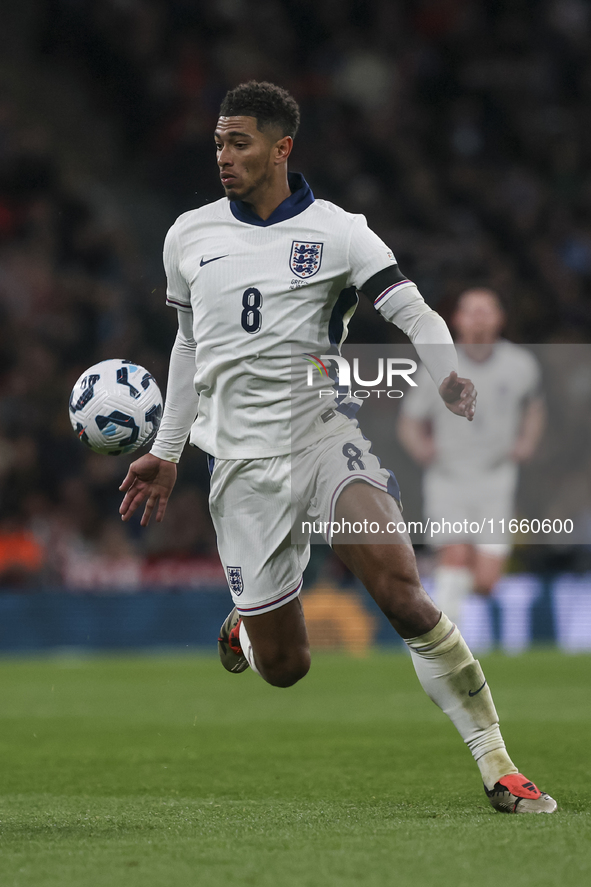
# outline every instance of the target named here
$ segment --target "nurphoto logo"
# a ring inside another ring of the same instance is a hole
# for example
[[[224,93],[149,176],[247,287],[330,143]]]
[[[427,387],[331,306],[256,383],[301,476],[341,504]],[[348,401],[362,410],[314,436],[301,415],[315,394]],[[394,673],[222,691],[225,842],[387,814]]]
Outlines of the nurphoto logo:
[[[379,398],[381,394],[393,399],[404,397],[404,391],[394,388],[394,380],[404,380],[410,387],[417,387],[417,383],[410,377],[417,371],[417,362],[408,358],[377,358],[377,376],[370,380],[360,378],[359,358],[354,358],[352,371],[349,361],[340,355],[323,355],[305,354],[304,359],[310,364],[307,371],[307,387],[314,387],[314,370],[318,371],[320,375],[332,381],[341,394],[345,389],[348,395],[365,400],[374,394]],[[319,390],[319,397],[334,396],[335,388]],[[352,384],[352,378],[355,385],[364,386],[356,390]],[[331,363],[337,368],[326,366]],[[383,383],[385,387],[379,388]]]

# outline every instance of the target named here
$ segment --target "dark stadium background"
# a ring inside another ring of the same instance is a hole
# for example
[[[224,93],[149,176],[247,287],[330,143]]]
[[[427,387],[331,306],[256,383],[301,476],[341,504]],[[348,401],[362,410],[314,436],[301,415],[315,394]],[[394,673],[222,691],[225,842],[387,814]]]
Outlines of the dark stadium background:
[[[207,511],[208,474],[203,454],[186,450],[165,523],[143,533],[135,521],[125,528],[118,519],[119,486],[128,462],[91,454],[78,443],[68,421],[67,404],[72,384],[86,367],[106,357],[129,357],[150,369],[164,390],[176,315],[165,307],[161,249],[165,231],[179,213],[220,196],[211,134],[225,90],[248,78],[270,79],[290,89],[301,105],[302,122],[291,167],[304,172],[316,195],[366,215],[431,305],[447,317],[454,299],[468,284],[487,283],[500,291],[510,305],[508,337],[522,343],[588,343],[591,333],[591,7],[585,0],[417,0],[410,2],[331,0],[3,0],[0,34],[0,570],[1,650],[76,645],[104,646],[211,643],[229,604]],[[530,636],[541,641],[560,635],[553,587],[567,575],[574,601],[591,601],[586,548],[518,550],[511,570],[539,584],[530,604]],[[396,342],[404,339],[363,301],[349,330],[351,342]],[[324,548],[314,548],[308,586],[320,581],[355,592],[353,581]],[[494,635],[504,614],[496,601],[487,614]],[[591,646],[591,629],[578,640],[579,647]]]

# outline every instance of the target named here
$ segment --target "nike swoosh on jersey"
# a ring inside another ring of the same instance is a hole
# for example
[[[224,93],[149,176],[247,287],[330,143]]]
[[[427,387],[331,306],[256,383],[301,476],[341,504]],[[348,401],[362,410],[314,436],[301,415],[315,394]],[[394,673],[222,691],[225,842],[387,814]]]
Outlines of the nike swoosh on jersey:
[[[225,257],[227,257],[227,255],[216,257],[206,260],[202,257],[200,263],[201,267],[212,262],[216,261]]]

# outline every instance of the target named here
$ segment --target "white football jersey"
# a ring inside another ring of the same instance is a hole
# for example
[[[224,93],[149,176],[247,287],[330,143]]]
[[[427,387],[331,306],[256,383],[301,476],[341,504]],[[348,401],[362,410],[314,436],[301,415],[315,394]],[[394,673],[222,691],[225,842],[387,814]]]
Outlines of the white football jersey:
[[[263,458],[287,454],[291,449],[291,366],[293,349],[321,355],[344,342],[347,324],[358,303],[356,289],[375,274],[396,261],[391,250],[369,229],[364,216],[351,214],[329,202],[315,199],[302,176],[290,174],[291,195],[263,222],[245,203],[223,199],[181,215],[166,235],[164,261],[168,281],[167,303],[181,310],[192,309],[196,357],[195,387],[199,395],[199,411],[190,436],[191,443],[221,459]]]
[[[461,420],[446,408],[424,366],[420,367],[415,379],[418,387],[411,389],[404,399],[402,406],[403,413],[412,418],[431,421],[437,455],[427,471],[451,477],[465,478],[468,472],[474,477],[498,467],[508,460],[519,432],[524,409],[533,396],[539,393],[541,373],[538,362],[530,351],[505,340],[496,343],[490,357],[482,361],[471,358],[461,346],[457,346],[459,375],[471,379],[477,391],[477,402],[473,422]]]

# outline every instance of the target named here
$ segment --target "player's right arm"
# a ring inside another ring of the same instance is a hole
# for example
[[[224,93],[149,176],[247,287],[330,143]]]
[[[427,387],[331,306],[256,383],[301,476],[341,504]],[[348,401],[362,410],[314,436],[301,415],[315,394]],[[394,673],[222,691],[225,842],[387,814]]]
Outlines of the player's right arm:
[[[176,467],[198,410],[198,396],[194,386],[196,345],[193,332],[193,313],[191,308],[189,288],[180,272],[178,244],[174,225],[168,233],[164,247],[164,262],[167,278],[167,303],[176,306],[178,317],[178,330],[171,354],[165,406],[161,423],[150,453],[146,454],[131,464],[120,490],[125,493],[120,509],[122,520],[127,521],[142,503],[147,501],[140,524],[146,527],[155,508],[157,522],[162,521],[170,494],[176,481],[177,471]]]

